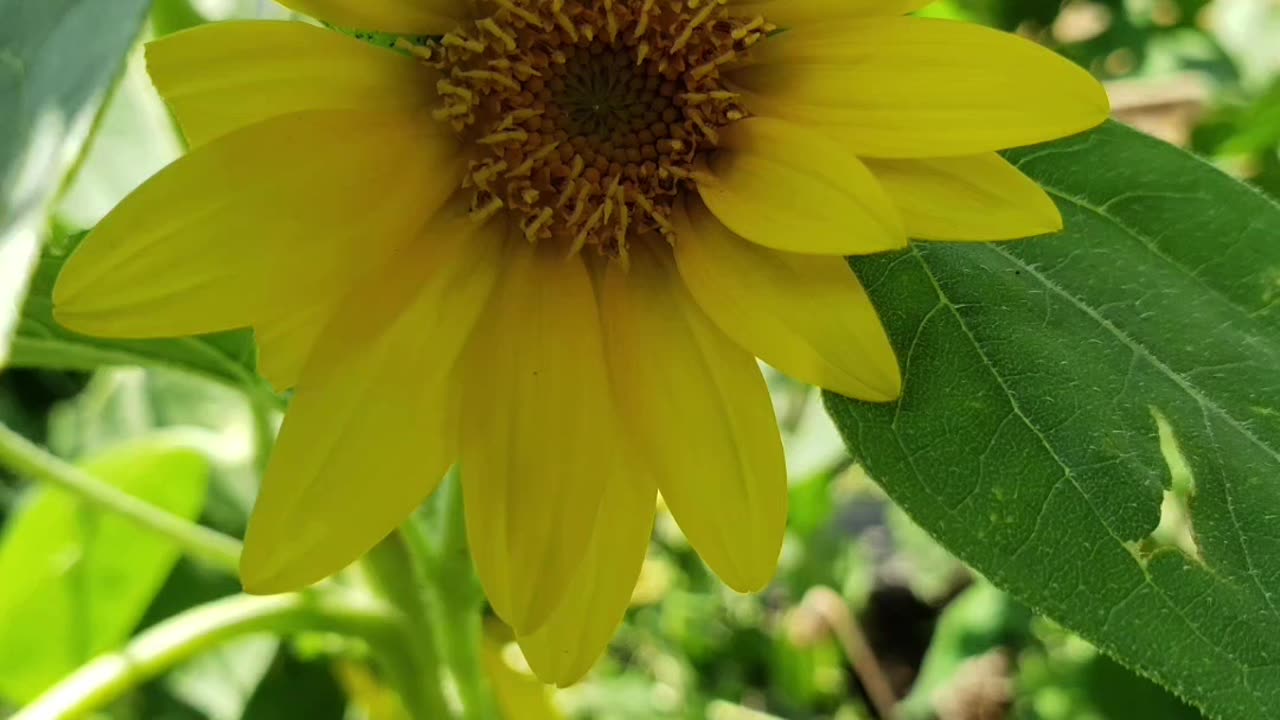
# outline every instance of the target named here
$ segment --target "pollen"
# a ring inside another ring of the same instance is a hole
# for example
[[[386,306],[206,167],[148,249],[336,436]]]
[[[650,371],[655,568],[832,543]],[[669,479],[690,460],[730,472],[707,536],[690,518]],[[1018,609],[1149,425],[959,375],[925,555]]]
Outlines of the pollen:
[[[472,153],[464,186],[473,192],[472,211],[489,215],[501,208],[516,214],[521,231],[530,242],[561,242],[570,254],[589,248],[611,257],[625,257],[629,242],[646,236],[675,241],[670,218],[675,197],[692,188],[692,170],[699,155],[714,150],[722,127],[748,115],[738,95],[723,85],[721,69],[741,60],[755,42],[775,28],[761,18],[731,18],[721,0],[482,0],[490,14],[438,39],[403,47],[442,71],[437,90],[442,104],[435,112],[437,119],[449,123],[471,147]]]

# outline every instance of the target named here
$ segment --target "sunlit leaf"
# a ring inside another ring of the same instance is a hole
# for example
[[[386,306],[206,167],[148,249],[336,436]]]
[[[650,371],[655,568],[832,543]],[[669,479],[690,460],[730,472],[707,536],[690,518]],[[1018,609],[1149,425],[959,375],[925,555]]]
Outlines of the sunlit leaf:
[[[89,137],[95,118],[145,18],[151,0],[0,0],[0,125],[0,363],[5,359],[14,322],[13,310],[20,302],[45,224],[48,205]]]
[[[994,583],[1220,718],[1268,718],[1280,703],[1280,443],[1280,207],[1184,152],[1110,124],[1093,134],[1011,154],[1012,159],[1047,188],[1062,208],[1068,230],[1057,237],[994,245],[918,244],[905,253],[854,262],[885,319],[903,365],[907,388],[899,404],[874,406],[829,396],[828,405],[847,442],[885,489],[913,518]],[[1159,424],[1167,424],[1165,451],[1180,449],[1193,476],[1188,502],[1161,503],[1172,472],[1163,452]],[[1151,536],[1161,521],[1162,505],[1190,523],[1191,548]]]
[[[0,546],[0,646],[0,696],[14,703],[27,702],[71,670],[101,652],[118,647],[129,636],[180,554],[178,548],[130,521],[103,512],[56,488],[33,488],[27,501],[7,525]],[[200,454],[164,443],[142,441],[112,450],[82,464],[83,469],[99,479],[179,517],[195,519],[204,503],[208,472],[207,463]]]
[[[198,709],[210,720],[241,720],[245,710],[257,687],[276,656],[280,643],[278,638],[269,635],[245,637],[198,656],[178,667],[165,678],[165,685],[170,692],[192,707]]]
[[[97,127],[72,179],[61,196],[54,213],[59,226],[71,228],[85,228],[93,226],[133,189],[181,154],[182,144],[167,109],[152,84],[145,67],[144,48],[138,43],[129,55],[124,74],[112,96],[104,108]]]
[[[243,396],[228,387],[188,374],[130,367],[109,369],[95,373],[79,394],[54,406],[48,414],[46,444],[53,453],[65,458],[83,458],[143,435],[162,437],[198,451],[212,463],[209,496],[202,518],[221,531],[241,537],[258,487],[259,474],[255,466],[256,441],[252,413]]]

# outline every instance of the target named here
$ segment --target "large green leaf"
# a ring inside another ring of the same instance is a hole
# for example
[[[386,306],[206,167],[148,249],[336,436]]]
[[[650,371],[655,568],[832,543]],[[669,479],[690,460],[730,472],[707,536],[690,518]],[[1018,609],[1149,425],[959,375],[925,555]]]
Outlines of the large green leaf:
[[[129,54],[125,70],[113,95],[103,109],[93,137],[83,154],[76,171],[64,190],[54,211],[54,217],[58,227],[85,228],[94,226],[118,203],[145,180],[181,155],[182,143],[169,113],[147,74],[143,45],[139,42]],[[142,40],[150,40],[148,32]]]
[[[127,639],[178,558],[180,549],[127,520],[100,511],[57,489],[39,488],[7,527],[0,548],[0,666],[0,696],[14,703],[25,703],[85,661]],[[100,479],[179,517],[195,519],[204,503],[209,467],[200,453],[168,443],[141,441],[103,454],[83,464],[85,470]]]
[[[894,499],[942,542],[1001,587],[1220,718],[1270,718],[1280,702],[1280,207],[1179,150],[1113,124],[1088,135],[1014,153],[1011,158],[1046,187],[1062,208],[1068,230],[1056,237],[994,245],[916,244],[907,253],[855,260],[898,350],[907,386],[899,404],[874,406],[829,395],[827,403],[849,446]],[[1192,474],[1185,504],[1169,491],[1171,467],[1184,467]],[[1165,527],[1190,523],[1183,543],[1155,534],[1165,501]]]
[[[94,374],[79,394],[54,406],[47,415],[46,444],[50,451],[63,458],[84,458],[140,436],[163,437],[200,452],[211,464],[210,488],[202,518],[219,530],[234,536],[242,536],[261,476],[256,463],[257,443],[254,414],[244,396],[235,390],[189,374],[131,367],[106,369]]]
[[[94,119],[146,17],[151,0],[0,0],[0,145],[0,363],[6,358],[15,309],[18,305],[37,251],[48,205],[90,134]]]

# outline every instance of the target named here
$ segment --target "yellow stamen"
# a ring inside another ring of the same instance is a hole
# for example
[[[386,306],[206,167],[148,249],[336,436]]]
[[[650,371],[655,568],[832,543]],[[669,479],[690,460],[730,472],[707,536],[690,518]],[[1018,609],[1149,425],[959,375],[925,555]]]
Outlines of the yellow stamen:
[[[395,43],[395,48],[413,55],[418,58],[427,61],[432,60],[432,50],[430,47],[418,45],[410,42],[401,36]]]
[[[713,12],[717,9],[718,3],[712,3],[708,4],[691,19],[686,25],[684,29],[674,42],[671,48],[672,53],[678,52],[685,47],[696,29],[708,20]]]
[[[694,191],[694,164],[719,143],[723,126],[748,115],[739,95],[726,87],[720,77],[723,66],[743,60],[749,46],[774,28],[761,18],[735,18],[721,0],[493,0],[492,13],[423,46],[401,41],[397,47],[442,71],[437,90],[441,100],[434,116],[452,125],[475,154],[463,183],[473,194],[473,214],[486,217],[499,210],[513,214],[529,242],[557,241],[572,254],[594,245],[603,256],[626,263],[628,242],[659,235],[673,242],[672,205],[681,194]]]
[[[514,79],[505,75],[490,70],[479,69],[463,71],[459,70],[454,72],[454,77],[478,80],[503,86],[517,92],[521,89],[521,85]]]
[[[523,225],[522,229],[527,239],[531,242],[536,242],[540,237],[541,231],[548,227],[554,219],[554,211],[550,208],[543,208],[537,216],[530,221]]]
[[[479,208],[473,210],[469,213],[469,217],[474,220],[480,222],[486,221],[503,208],[504,204],[500,198],[493,196],[486,204]]]
[[[535,165],[539,163],[558,148],[559,143],[551,143],[541,148],[527,158],[507,175],[507,179],[528,176]]]
[[[523,19],[530,24],[536,27],[542,28],[542,18],[518,6],[509,0],[494,0],[498,5],[514,15]]]
[[[501,132],[495,132],[485,136],[477,140],[478,144],[493,145],[511,142],[523,142],[528,139],[528,133],[521,129],[517,129]]]
[[[502,29],[493,18],[485,18],[476,22],[477,27],[491,34],[503,42],[507,50],[515,50],[517,46],[515,39],[512,35],[505,32]]]
[[[487,189],[489,181],[507,169],[507,162],[500,160],[471,173],[470,178],[476,186]]]
[[[468,38],[464,35],[456,33],[448,33],[442,37],[441,43],[445,48],[455,47],[459,47],[471,52],[483,52],[486,46],[482,42]]]

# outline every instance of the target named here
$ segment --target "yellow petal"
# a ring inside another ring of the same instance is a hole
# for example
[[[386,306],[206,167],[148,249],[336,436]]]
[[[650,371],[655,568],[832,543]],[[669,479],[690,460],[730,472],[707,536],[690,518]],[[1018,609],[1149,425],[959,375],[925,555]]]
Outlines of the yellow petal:
[[[591,667],[607,646],[626,611],[646,554],[654,516],[656,488],[652,480],[637,473],[623,473],[600,479],[606,487],[586,556],[566,591],[564,599],[548,620],[537,632],[519,639],[519,643],[530,666],[543,682],[565,687],[578,681]]]
[[[414,35],[442,35],[455,29],[471,15],[469,0],[277,0],[284,6],[347,30],[361,30]]]
[[[779,435],[768,392],[755,359],[717,328],[696,305],[680,279],[669,250],[633,245],[629,272],[611,263],[603,280],[602,297],[610,371],[628,429],[637,444],[640,456],[651,464],[661,492],[674,517],[701,557],[729,586],[743,592],[764,588],[774,573],[785,526],[787,499],[786,475]]]
[[[189,143],[194,147],[231,131],[279,115],[306,110],[333,109],[404,110],[434,106],[437,73],[414,59],[325,29],[298,22],[243,21],[202,25],[147,44],[148,71],[156,87],[173,111]]]
[[[891,201],[858,158],[827,137],[790,122],[768,118],[748,118],[723,129],[719,147],[695,174],[698,190],[707,206],[725,225],[744,238],[762,245],[791,252],[840,255],[865,254],[906,247],[906,233]]]
[[[681,276],[699,305],[729,337],[761,359],[795,379],[860,399],[879,402],[896,400],[902,388],[896,357],[869,298],[844,258],[801,255],[769,250],[735,236],[699,205],[691,202],[687,212],[678,210],[674,219],[678,237],[675,252]]]
[[[984,241],[1014,239],[1056,232],[1063,228],[1062,218],[1055,204],[1037,184],[994,152],[980,155],[912,160],[868,159],[867,164],[900,210],[909,236],[920,239],[954,241]]]
[[[310,304],[278,308],[276,313],[254,319],[254,333],[259,352],[257,372],[281,393],[294,387],[313,348],[342,298],[317,298]]]
[[[244,587],[255,594],[295,590],[342,569],[395,529],[434,488],[456,456],[456,363],[497,277],[505,229],[500,222],[483,227],[464,218],[438,218],[427,234],[406,245],[346,298],[305,367],[273,455],[249,526],[241,568]]]
[[[760,16],[769,22],[784,28],[792,28],[806,23],[825,22],[838,18],[883,15],[902,15],[922,8],[935,0],[729,0],[728,7],[733,16],[750,17]]]
[[[205,145],[160,172],[123,201],[98,225],[64,267],[54,292],[55,317],[71,330],[107,337],[159,337],[195,334],[236,328],[345,294],[357,277],[379,264],[392,249],[412,238],[458,184],[463,166],[452,135],[427,133],[423,116],[414,113],[343,110],[297,113],[247,127]]]
[[[495,619],[486,619],[482,650],[483,664],[502,718],[509,720],[564,720],[564,716],[556,707],[553,700],[554,691],[537,678],[531,675],[517,657],[512,659],[521,667],[512,667],[507,650],[514,650],[510,629]]]
[[[461,433],[461,468],[469,543],[480,580],[497,614],[521,635],[531,633],[549,619],[586,554],[605,482],[620,461],[617,450],[616,410],[609,393],[597,307],[589,275],[581,257],[567,258],[544,242],[538,249],[519,239],[508,246],[499,287],[466,353]]]
[[[1110,107],[1104,88],[1083,69],[1029,40],[971,24],[913,17],[879,17],[810,24],[772,36],[754,47],[750,63],[727,74],[728,82],[745,93],[744,101],[755,114],[787,118],[821,127],[859,156],[912,158],[966,155],[1046,141],[1090,129],[1106,119]]]

